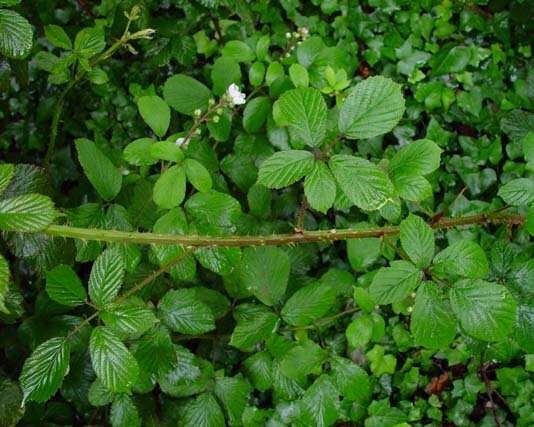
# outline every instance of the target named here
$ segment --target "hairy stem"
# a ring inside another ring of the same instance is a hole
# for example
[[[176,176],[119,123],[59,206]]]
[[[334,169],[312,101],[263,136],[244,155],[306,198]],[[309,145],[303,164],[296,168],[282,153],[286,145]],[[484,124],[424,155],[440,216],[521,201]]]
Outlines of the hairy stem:
[[[335,229],[312,231],[304,231],[296,233],[252,236],[208,236],[159,234],[148,232],[130,232],[122,231],[73,227],[64,225],[51,225],[41,232],[50,236],[80,239],[90,241],[97,241],[165,245],[182,245],[188,247],[234,247],[297,244],[326,241],[335,241],[360,238],[379,237],[398,234],[400,230],[398,226],[389,226],[367,230]],[[442,218],[438,221],[428,224],[435,229],[445,229],[460,226],[470,226],[480,224],[498,224],[521,225],[525,220],[524,216],[512,214],[508,215],[487,213],[454,218]]]

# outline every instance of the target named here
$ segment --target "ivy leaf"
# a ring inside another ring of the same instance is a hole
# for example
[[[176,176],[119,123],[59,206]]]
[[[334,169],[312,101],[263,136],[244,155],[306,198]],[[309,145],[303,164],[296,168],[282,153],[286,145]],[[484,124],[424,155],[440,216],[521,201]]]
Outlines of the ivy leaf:
[[[329,285],[321,282],[315,282],[300,289],[291,296],[283,307],[281,314],[285,321],[291,325],[298,326],[305,326],[311,324],[325,315],[331,310],[335,302],[336,296],[336,290]]]
[[[13,164],[0,164],[0,194],[2,194],[7,187],[11,181],[15,172],[15,168]]]
[[[331,208],[334,203],[336,195],[336,183],[332,174],[327,166],[323,162],[317,161],[311,171],[306,177],[304,183],[304,190],[306,197],[306,199],[311,207],[319,212],[326,213]]]
[[[193,78],[183,74],[179,74],[171,77],[165,82],[163,89],[164,98],[168,105],[180,113],[190,115],[192,115],[196,109],[204,110],[207,108],[209,99],[211,95],[210,90],[203,84]]]
[[[400,239],[402,247],[417,267],[424,268],[430,264],[433,258],[435,248],[434,233],[432,229],[421,217],[411,214],[406,219],[401,222],[400,227]]]
[[[75,141],[75,143],[80,163],[88,179],[103,199],[110,201],[114,199],[120,191],[122,184],[122,176],[120,172],[102,151],[96,146],[94,142],[84,138],[80,138]]]
[[[180,165],[173,165],[160,175],[154,186],[153,195],[153,199],[156,204],[162,208],[169,209],[179,206],[185,198],[186,184],[186,176],[185,169]]]
[[[44,402],[48,400],[53,396],[60,386],[68,370],[69,366],[70,347],[66,338],[62,337],[56,337],[46,341],[38,346],[30,356],[25,360],[19,380],[23,391],[23,402],[30,400],[38,402]]]
[[[451,301],[452,310],[458,318],[463,329],[470,335],[482,341],[500,341],[506,338],[511,333],[516,317],[516,303],[510,292],[503,286],[477,279],[464,279],[454,284],[449,293]]]
[[[510,181],[499,189],[498,194],[506,203],[512,206],[520,206],[529,205],[534,202],[534,179],[530,178],[519,178]]]
[[[202,334],[215,329],[214,316],[212,312],[209,308],[202,300],[197,297],[196,292],[192,289],[169,290],[161,299],[158,308],[159,317],[173,331],[186,334]]]
[[[112,427],[141,427],[141,420],[136,405],[130,396],[124,393],[121,393],[116,395],[111,406],[110,416],[110,420]]]
[[[193,400],[189,401],[185,408],[184,412],[182,416],[180,425],[183,427],[220,427],[225,425],[224,415],[218,403],[211,393],[202,393]]]
[[[8,231],[33,232],[42,230],[52,223],[56,216],[56,212],[52,201],[49,197],[38,194],[23,194],[0,201],[0,230]]]
[[[87,297],[85,289],[80,279],[70,266],[61,264],[46,273],[46,291],[51,299],[63,305],[72,307],[84,304]]]
[[[293,146],[298,146],[307,145],[311,147],[316,147],[320,146],[326,135],[327,109],[326,104],[322,95],[316,88],[297,88],[286,92],[273,104],[273,117],[279,127],[288,126],[291,139]]]
[[[456,320],[452,314],[450,304],[436,284],[431,282],[426,282],[418,289],[411,317],[410,327],[416,344],[432,349],[442,349],[447,347],[452,341],[456,334]]]
[[[486,276],[489,268],[487,257],[481,247],[475,242],[468,240],[460,240],[447,247],[436,255],[433,262],[432,271],[437,274],[444,277],[458,276],[470,278],[482,278]]]
[[[314,155],[310,152],[302,150],[288,150],[277,152],[263,162],[260,167],[258,175],[258,183],[272,189],[278,189],[289,186],[302,178],[312,172],[315,162]]]
[[[241,279],[244,286],[249,290],[263,303],[270,306],[277,304],[283,297],[285,293],[289,276],[290,268],[290,262],[289,257],[286,252],[277,247],[259,247],[257,248],[247,248],[243,251],[243,255],[241,267]]]
[[[167,132],[170,122],[170,108],[166,102],[158,96],[150,95],[152,96],[143,96],[138,99],[137,104],[141,115],[143,119],[159,138],[163,137]]]
[[[277,316],[270,310],[263,306],[256,306],[247,304],[246,307],[239,306],[236,311],[238,315],[237,324],[231,336],[230,345],[246,352],[252,352],[257,344],[262,341],[271,336],[275,329],[277,322]]]
[[[401,260],[390,262],[391,267],[384,267],[379,270],[374,277],[369,289],[372,297],[378,304],[388,304],[402,301],[405,298],[410,295],[419,284],[422,278],[422,272],[407,261]]]
[[[123,260],[116,249],[107,249],[96,259],[91,270],[89,281],[89,295],[92,302],[102,309],[112,303],[118,294],[122,284],[124,276],[124,265]]]
[[[137,380],[139,373],[139,368],[137,362],[127,348],[113,332],[109,328],[102,326],[98,326],[93,329],[90,340],[89,347],[93,368],[97,376],[105,387],[115,393],[128,392]]]
[[[355,205],[361,209],[368,210],[376,210],[383,206],[389,199],[393,190],[391,182],[383,170],[367,160],[347,155],[333,155],[328,163],[339,186],[350,201]]]
[[[243,413],[248,402],[248,399],[252,389],[249,383],[244,378],[238,377],[219,377],[216,378],[214,390],[215,395],[223,405],[230,425],[240,425]]]
[[[400,120],[404,112],[404,99],[401,92],[401,86],[390,79],[380,76],[375,76],[358,83],[350,92],[340,110],[338,125],[341,133],[346,137],[352,139],[366,139],[381,135],[392,130]]]
[[[0,9],[0,54],[13,59],[21,59],[28,55],[32,47],[33,32],[32,27],[28,21],[18,13],[14,11],[5,9]]]
[[[4,257],[0,254],[0,311],[6,313],[10,313],[5,304],[6,302],[6,297],[8,293],[9,289],[10,275],[9,266],[7,262]]]

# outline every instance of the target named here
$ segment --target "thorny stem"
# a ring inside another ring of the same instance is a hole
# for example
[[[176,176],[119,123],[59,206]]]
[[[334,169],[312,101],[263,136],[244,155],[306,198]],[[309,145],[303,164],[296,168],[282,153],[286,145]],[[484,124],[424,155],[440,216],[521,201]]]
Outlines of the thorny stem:
[[[200,125],[209,120],[210,116],[225,104],[224,99],[225,98],[221,97],[218,102],[208,109],[201,117],[197,118],[192,126],[189,130],[184,138],[182,145],[186,146],[190,141],[194,135],[196,131],[200,126]]]
[[[79,69],[75,76],[60,94],[54,108],[48,146],[44,161],[45,167],[49,168],[52,156],[54,152],[58,133],[60,120],[66,98],[70,91],[86,77],[87,73],[86,69]],[[149,37],[153,34],[153,30],[142,30],[131,34],[129,30],[132,19],[129,17],[124,31],[121,37],[117,40],[106,50],[89,63],[91,68],[108,59],[118,50],[132,40],[136,39]]]
[[[304,231],[296,233],[250,236],[243,235],[225,236],[182,235],[166,234],[160,234],[148,232],[135,232],[73,227],[65,225],[50,225],[40,233],[51,236],[80,239],[90,241],[98,241],[145,244],[170,245],[182,245],[188,247],[235,247],[258,246],[276,246],[281,245],[344,240],[361,238],[390,236],[398,234],[400,230],[399,226],[388,226],[364,230],[342,229],[335,229],[312,231]],[[446,229],[461,226],[470,226],[480,224],[497,224],[520,225],[524,223],[525,216],[514,214],[507,215],[491,213],[452,218],[441,218],[437,221],[429,224],[433,229]]]
[[[139,291],[152,282],[158,277],[166,272],[175,265],[185,258],[193,253],[195,249],[189,248],[166,263],[139,282],[120,296],[113,302],[113,307],[118,305],[131,296]],[[75,334],[99,315],[99,311],[96,311],[81,322],[67,335],[67,339],[72,338]]]

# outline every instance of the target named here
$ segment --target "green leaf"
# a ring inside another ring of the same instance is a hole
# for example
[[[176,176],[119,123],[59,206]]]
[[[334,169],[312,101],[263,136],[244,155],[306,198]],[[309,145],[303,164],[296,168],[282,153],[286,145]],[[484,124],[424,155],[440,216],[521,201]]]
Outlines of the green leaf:
[[[95,261],[91,270],[88,287],[90,299],[98,307],[103,308],[111,304],[115,299],[122,285],[124,274],[124,262],[118,251],[110,248],[104,251]]]
[[[215,329],[214,316],[211,310],[202,300],[197,297],[196,292],[192,289],[169,290],[161,299],[158,306],[158,314],[163,323],[176,332],[193,335],[198,334],[202,334]]]
[[[23,402],[30,400],[38,402],[45,402],[51,398],[56,392],[60,386],[69,368],[69,364],[70,348],[67,339],[63,337],[56,337],[46,341],[38,346],[30,356],[25,360],[19,380],[23,391]]]
[[[399,302],[411,294],[419,284],[422,278],[422,272],[407,261],[399,260],[390,262],[390,267],[384,267],[379,270],[374,277],[369,289],[371,295],[377,304],[387,304]]]
[[[297,63],[294,63],[289,68],[289,75],[291,80],[295,87],[308,87],[309,83],[309,77],[307,69],[303,66]]]
[[[381,253],[382,240],[378,238],[360,238],[358,239],[351,239],[347,240],[347,254],[351,267],[356,271],[365,271],[377,261]],[[357,223],[352,228],[356,230],[370,229],[374,227],[368,223]]]
[[[126,302],[117,307],[113,307],[111,311],[102,311],[99,316],[108,327],[121,338],[135,338],[139,336],[150,329],[158,320],[154,315],[152,310],[147,307],[142,300],[138,301]]]
[[[155,145],[155,141],[151,138],[141,138],[131,142],[124,148],[123,153],[123,158],[129,163],[135,166],[149,166],[157,163],[157,159],[151,155],[151,148]]]
[[[243,363],[244,370],[255,389],[263,392],[271,388],[273,380],[272,375],[272,358],[268,351],[262,351],[255,353],[246,359]]]
[[[10,183],[15,171],[15,166],[12,164],[0,164],[0,194],[2,194],[9,184]]]
[[[300,417],[303,425],[314,426],[329,426],[334,425],[339,416],[340,410],[339,394],[331,379],[326,375],[320,375],[315,381],[306,391],[302,398],[302,406],[303,412]]]
[[[401,222],[400,227],[400,239],[403,250],[407,253],[410,258],[418,268],[426,268],[431,262],[433,258],[435,248],[434,233],[432,229],[421,217],[411,214],[406,219]]]
[[[112,427],[141,427],[141,420],[136,405],[130,396],[124,393],[121,393],[116,396],[111,406],[110,417],[109,417]]]
[[[241,279],[244,286],[249,290],[263,303],[270,306],[277,304],[285,295],[290,269],[290,262],[289,257],[285,251],[277,247],[258,247],[256,248],[247,248],[243,251],[243,255],[241,269]]]
[[[172,342],[168,329],[160,324],[147,332],[137,342],[135,348],[134,355],[138,363],[140,370],[147,374],[160,376],[172,370],[173,364],[176,360],[176,352]]]
[[[343,155],[335,155],[330,158],[329,165],[336,180],[342,191],[352,203],[361,209],[366,210],[376,210],[385,205],[392,195],[393,189],[391,182],[384,171],[374,164],[364,159],[348,155]]]
[[[330,358],[331,370],[331,376],[343,398],[363,404],[367,403],[371,397],[372,393],[371,383],[367,372],[351,360],[338,356],[334,356]]]
[[[363,315],[354,319],[347,327],[345,333],[347,340],[348,344],[352,347],[357,349],[361,349],[365,348],[372,338],[374,325],[373,319],[368,315]]]
[[[304,183],[304,190],[306,197],[306,199],[311,207],[319,212],[326,213],[331,208],[334,203],[336,195],[336,183],[332,174],[327,166],[322,161],[316,161],[310,173],[306,177]]]
[[[44,27],[45,36],[50,43],[55,47],[63,49],[68,50],[72,49],[72,43],[69,37],[63,29],[63,28],[57,25],[48,25]]]
[[[458,318],[463,329],[470,335],[482,341],[500,341],[506,338],[512,331],[516,316],[516,303],[510,292],[503,286],[477,279],[464,279],[454,284],[449,293],[451,301],[452,310]]]
[[[286,92],[277,100],[273,106],[273,116],[278,126],[288,126],[291,139],[294,146],[298,146],[303,144],[312,147],[316,147],[320,146],[326,135],[327,107],[322,95],[316,88],[297,88]]]
[[[102,151],[96,146],[94,142],[84,138],[80,138],[75,141],[75,143],[80,163],[88,179],[103,199],[110,201],[116,197],[120,191],[122,184],[122,176],[120,172]]]
[[[88,58],[97,54],[101,52],[105,49],[105,36],[103,28],[97,27],[92,28],[85,28],[78,32],[75,38],[74,45],[75,50],[81,54],[81,56]]]
[[[311,324],[316,320],[321,318],[327,314],[333,307],[336,299],[336,291],[330,285],[319,282],[315,282],[300,289],[290,297],[284,306],[281,312],[283,318],[288,324],[296,326],[305,326]]]
[[[307,151],[301,150],[288,150],[277,152],[263,162],[260,167],[258,175],[258,183],[270,188],[277,189],[289,186],[308,174],[312,172],[315,162],[313,154]]]
[[[222,427],[226,425],[223,413],[218,403],[211,393],[202,393],[193,400],[189,401],[185,408],[184,412],[179,423],[181,427]]]
[[[8,231],[31,232],[43,230],[52,223],[56,216],[56,212],[52,201],[49,197],[38,194],[26,194],[0,200],[0,230]]]
[[[210,91],[205,85],[190,77],[182,74],[171,76],[165,83],[163,89],[164,98],[168,105],[180,113],[190,115],[192,115],[196,109],[204,110],[207,108],[209,99],[211,95]]]
[[[525,304],[521,304],[517,306],[516,319],[514,327],[514,338],[521,347],[528,353],[534,353],[534,306]]]
[[[0,254],[0,311],[6,313],[10,313],[6,305],[6,296],[8,295],[9,289],[10,275],[9,266],[7,262],[4,257]]]
[[[87,297],[85,289],[80,279],[70,266],[61,264],[46,273],[46,291],[51,299],[63,305],[72,307],[84,304]]]
[[[128,392],[137,380],[139,373],[139,368],[135,359],[124,344],[120,340],[109,328],[102,326],[98,326],[93,329],[90,340],[89,347],[93,368],[97,376],[105,387],[115,393]]]
[[[437,274],[444,277],[451,277],[458,276],[470,278],[481,278],[485,277],[489,269],[487,257],[481,247],[475,242],[468,240],[460,240],[447,247],[436,255],[433,262],[432,271]]]
[[[432,71],[432,75],[435,76],[463,71],[468,64],[471,58],[471,51],[469,47],[459,46],[455,46],[448,50],[444,49],[437,53],[431,61]]]
[[[320,366],[327,356],[327,353],[317,344],[307,339],[303,344],[292,347],[289,351],[287,351],[280,361],[280,369],[283,374],[289,378],[297,380],[302,378],[311,373]]]
[[[530,178],[519,178],[510,181],[499,189],[498,194],[507,204],[514,206],[520,206],[529,205],[534,202],[534,179]]]
[[[32,27],[28,21],[18,13],[11,10],[0,9],[0,54],[13,59],[21,59],[28,55],[32,47],[33,32]]]
[[[456,320],[451,311],[451,307],[449,302],[445,297],[439,287],[434,282],[426,282],[418,288],[411,318],[410,327],[416,344],[422,346],[432,349],[445,349],[452,341],[456,334]]]
[[[368,410],[369,417],[365,421],[365,427],[405,427],[405,423],[408,419],[408,418],[403,411],[396,407],[391,407],[388,398],[381,400],[375,400],[369,405]]]
[[[186,159],[184,163],[187,178],[191,183],[198,191],[205,192],[209,191],[212,187],[212,179],[210,173],[201,163],[196,160],[192,159]]]
[[[22,392],[18,383],[7,378],[2,377],[0,380],[0,424],[4,427],[13,427],[17,425],[24,415],[25,409],[22,405],[22,398],[23,400]]]
[[[203,224],[210,225],[230,230],[234,229],[235,223],[241,216],[241,208],[239,202],[230,195],[212,190],[208,192],[197,193],[188,199],[185,204],[185,208],[189,216],[197,222]]]
[[[255,57],[253,50],[245,43],[239,40],[232,40],[227,42],[221,51],[223,55],[234,60],[238,62],[244,62],[248,63],[253,61]]]
[[[260,96],[254,98],[246,104],[243,114],[243,128],[250,133],[255,133],[261,130],[269,115],[271,110],[271,101],[269,97],[265,96]]]
[[[215,395],[223,405],[230,425],[240,425],[243,413],[248,402],[249,394],[251,393],[252,389],[250,385],[245,379],[238,377],[221,377],[216,378],[214,390]]]
[[[181,165],[173,165],[160,175],[154,186],[153,197],[154,202],[160,207],[166,209],[170,209],[179,206],[185,198],[186,184],[186,173],[184,167]]]
[[[341,133],[349,139],[366,139],[384,134],[392,130],[400,120],[404,112],[404,99],[401,92],[401,86],[390,79],[380,76],[375,76],[358,83],[349,93],[340,110],[338,125]]]
[[[158,137],[163,137],[167,132],[170,122],[170,109],[167,103],[158,96],[143,96],[138,99],[137,104],[141,115],[143,119]]]
[[[184,154],[181,148],[176,143],[169,141],[159,141],[152,144],[150,148],[150,156],[155,159],[166,160],[172,162],[181,162],[184,158]]]
[[[241,70],[239,64],[234,59],[224,56],[219,58],[215,61],[211,70],[211,79],[213,83],[213,94],[220,96],[224,94],[232,83],[237,84],[241,82]]]
[[[106,72],[100,68],[98,67],[94,67],[89,71],[87,76],[90,82],[96,85],[102,85],[108,82],[109,78]]]
[[[241,315],[237,320],[237,324],[231,336],[230,345],[246,352],[252,352],[257,344],[263,341],[272,335],[277,324],[277,316],[270,310],[263,306],[259,306],[247,305],[247,310],[242,310],[242,306],[239,306],[237,312],[241,311]]]

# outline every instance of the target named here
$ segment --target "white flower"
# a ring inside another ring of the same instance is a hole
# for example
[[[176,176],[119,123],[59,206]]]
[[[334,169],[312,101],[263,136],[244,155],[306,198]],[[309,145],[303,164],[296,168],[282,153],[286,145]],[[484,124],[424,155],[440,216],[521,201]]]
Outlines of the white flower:
[[[304,27],[300,28],[300,31],[303,36],[308,36],[309,32],[308,28],[307,27]]]
[[[180,137],[176,139],[175,144],[179,146],[183,145],[185,141],[185,138],[184,137]]]
[[[227,94],[229,98],[231,103],[234,105],[240,105],[245,104],[246,100],[246,98],[245,94],[240,91],[238,86],[236,84],[232,84],[228,87],[227,92]]]

